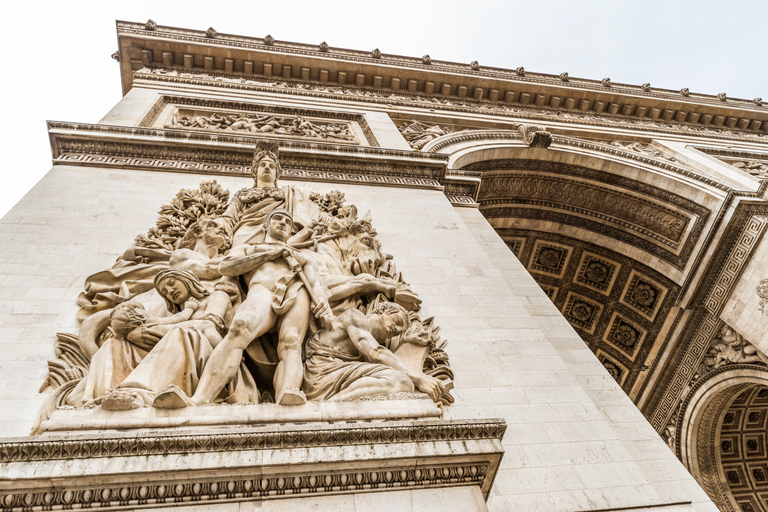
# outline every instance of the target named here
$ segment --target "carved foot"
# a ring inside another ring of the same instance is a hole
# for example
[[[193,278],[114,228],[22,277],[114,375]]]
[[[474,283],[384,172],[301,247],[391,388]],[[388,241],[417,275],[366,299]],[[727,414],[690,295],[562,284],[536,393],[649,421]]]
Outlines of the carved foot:
[[[142,396],[138,393],[126,390],[117,389],[114,390],[108,395],[104,397],[101,403],[102,409],[110,411],[123,411],[135,409],[143,407],[145,405]]]
[[[276,402],[281,405],[302,405],[306,403],[306,395],[300,390],[296,388],[285,388],[278,394]]]
[[[177,409],[184,408],[188,406],[194,406],[194,404],[181,389],[174,385],[170,385],[170,386],[158,393],[153,403],[153,407],[164,409]]]

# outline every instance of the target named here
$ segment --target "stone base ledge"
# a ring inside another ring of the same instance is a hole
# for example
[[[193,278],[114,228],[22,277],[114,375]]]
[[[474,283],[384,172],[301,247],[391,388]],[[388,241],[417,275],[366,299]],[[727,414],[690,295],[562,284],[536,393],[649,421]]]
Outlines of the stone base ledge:
[[[79,508],[137,509],[188,504],[192,502],[232,502],[304,496],[369,492],[398,489],[434,488],[477,485],[486,500],[504,452],[501,441],[506,425],[502,420],[419,420],[394,422],[376,421],[351,424],[274,425],[189,432],[148,431],[128,433],[112,432],[98,434],[7,439],[0,446],[0,508],[25,511]]]
[[[83,409],[56,409],[48,420],[41,423],[41,431],[46,432],[99,431],[106,429],[138,429],[176,427],[207,427],[241,425],[255,425],[281,423],[300,423],[315,422],[385,420],[419,418],[441,418],[442,410],[426,396],[422,399],[380,400],[369,400],[350,402],[311,402],[298,406],[283,406],[275,404],[229,405],[214,405],[172,410],[147,407],[126,411],[106,411],[98,407]]]

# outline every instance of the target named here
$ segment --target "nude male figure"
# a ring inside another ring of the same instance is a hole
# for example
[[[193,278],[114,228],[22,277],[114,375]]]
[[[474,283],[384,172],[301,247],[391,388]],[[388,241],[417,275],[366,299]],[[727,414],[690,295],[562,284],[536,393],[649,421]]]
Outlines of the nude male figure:
[[[308,399],[334,401],[359,399],[368,396],[378,396],[401,392],[413,392],[415,387],[437,401],[445,391],[443,384],[436,378],[410,368],[393,353],[383,345],[386,339],[402,333],[408,328],[407,312],[403,307],[389,302],[381,305],[367,316],[356,309],[347,310],[332,321],[331,327],[316,332],[308,340],[306,346],[307,356],[303,388]]]
[[[299,405],[307,401],[300,388],[303,380],[302,345],[309,323],[310,313],[324,323],[332,318],[325,291],[318,277],[316,263],[306,251],[295,250],[286,244],[292,230],[292,218],[286,210],[273,210],[266,218],[264,224],[266,234],[264,243],[234,247],[219,266],[223,276],[242,276],[248,287],[247,295],[234,317],[225,338],[216,346],[205,367],[194,396],[187,398],[176,388],[159,393],[154,403],[155,407],[176,408],[192,405],[200,405],[212,402],[226,384],[235,376],[245,348],[255,339],[275,327],[278,331],[277,355],[279,360],[274,377],[276,402],[283,405]],[[314,296],[315,306],[311,306],[310,296]],[[306,290],[306,283],[311,287],[311,291]]]

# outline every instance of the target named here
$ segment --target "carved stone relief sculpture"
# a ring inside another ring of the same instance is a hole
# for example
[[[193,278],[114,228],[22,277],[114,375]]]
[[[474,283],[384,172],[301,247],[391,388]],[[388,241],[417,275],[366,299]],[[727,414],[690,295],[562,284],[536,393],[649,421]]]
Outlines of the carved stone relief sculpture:
[[[599,142],[629,151],[641,154],[664,159],[670,161],[676,161],[676,159],[661,152],[653,148],[648,144],[638,142],[620,141],[612,140],[614,141],[601,141]]]
[[[765,310],[765,306],[768,305],[768,277],[761,280],[756,288],[756,293],[760,299],[759,307],[762,314],[768,315],[768,311]]]
[[[439,137],[453,132],[450,128],[437,125],[430,125],[414,120],[402,123],[398,128],[401,133],[411,147],[415,150],[420,151],[426,144]]]
[[[58,407],[94,407],[115,411],[144,407],[179,408],[215,403],[272,403],[295,406],[310,401],[349,401],[367,397],[424,394],[437,403],[451,404],[452,375],[438,327],[417,315],[421,301],[397,271],[391,258],[383,253],[369,214],[359,216],[356,206],[346,204],[343,193],[309,194],[290,186],[277,186],[281,170],[277,144],[261,141],[253,159],[254,186],[240,190],[232,197],[215,182],[202,183],[198,190],[181,190],[169,204],[162,206],[157,225],[138,237],[112,268],[88,277],[79,300],[81,325],[78,334],[58,333],[57,359],[49,363],[49,377],[43,388],[54,388],[41,415],[41,422]]]
[[[292,116],[276,115],[268,113],[237,113],[205,112],[180,109],[175,112],[167,128],[185,128],[258,134],[263,135],[281,136],[344,142],[357,142],[356,136],[352,132],[348,123],[317,120],[310,120],[301,116]]]
[[[768,357],[747,341],[738,333],[727,325],[725,325],[713,343],[712,347],[702,363],[701,374],[728,364],[753,363],[757,363],[768,364]]]
[[[742,161],[732,161],[728,162],[733,166],[758,178],[763,179],[768,179],[768,161],[748,160],[744,160]]]

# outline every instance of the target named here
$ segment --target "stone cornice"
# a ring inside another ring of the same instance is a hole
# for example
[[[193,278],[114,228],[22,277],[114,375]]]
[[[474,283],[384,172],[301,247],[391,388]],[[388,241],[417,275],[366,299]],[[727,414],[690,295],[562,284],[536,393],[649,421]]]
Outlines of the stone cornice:
[[[166,455],[196,453],[267,449],[279,449],[442,441],[469,441],[485,439],[502,439],[507,424],[501,419],[485,420],[427,420],[362,423],[338,425],[328,424],[314,424],[305,426],[289,425],[273,425],[257,428],[233,428],[200,434],[176,430],[170,431],[166,430],[127,434],[106,433],[83,435],[49,435],[33,438],[6,438],[0,441],[0,463],[100,458],[105,457],[145,456],[161,453]]]
[[[501,440],[506,426],[503,420],[487,420],[384,422],[344,424],[271,425],[267,427],[200,431],[99,433],[86,436],[72,436],[6,439],[0,446],[0,467],[7,478],[0,479],[0,509],[27,511],[90,508],[132,510],[189,502],[221,503],[273,499],[296,496],[340,494],[381,490],[478,486],[487,499],[503,455]]]
[[[645,109],[659,108],[659,113],[671,106],[687,113],[732,116],[737,112],[750,112],[747,117],[768,121],[768,109],[754,101],[725,98],[725,102],[718,96],[683,92],[569,77],[565,80],[560,76],[527,72],[520,68],[515,70],[459,63],[352,50],[234,35],[153,25],[149,29],[146,24],[118,21],[117,26],[124,90],[128,90],[132,84],[131,67],[143,61],[163,62],[163,55],[141,54],[143,50],[153,52],[162,47],[170,59],[179,60],[170,54],[181,52],[188,55],[222,56],[220,66],[226,69],[223,55],[229,55],[231,68],[236,60],[280,65],[285,64],[312,71],[315,67],[326,66],[333,73],[334,67],[343,66],[351,81],[356,81],[358,73],[366,77],[365,81],[372,81],[375,73],[381,80],[396,75],[403,88],[410,87],[411,80],[416,84],[411,87],[439,94],[436,84],[457,81],[464,85],[463,93],[470,96],[479,95],[504,100],[504,85],[527,96],[530,103],[540,103],[537,96],[558,97],[558,101],[574,96],[601,106],[592,108],[609,110],[611,105],[637,104]],[[432,82],[432,92],[423,82]],[[215,60],[209,63],[209,67],[217,67]]]
[[[538,122],[554,122],[568,125],[630,130],[649,134],[667,134],[699,140],[703,138],[758,143],[768,142],[768,137],[763,132],[768,129],[768,125],[760,131],[732,129],[684,122],[666,121],[662,119],[571,109],[503,102],[479,101],[468,98],[445,98],[399,90],[395,91],[382,89],[358,88],[323,83],[307,85],[297,81],[258,77],[247,77],[207,70],[170,69],[166,71],[181,74],[194,74],[194,78],[183,76],[172,76],[137,70],[133,79],[138,83],[149,84],[153,83],[186,85],[192,88],[202,85],[212,85],[216,87],[237,90],[320,98],[337,101],[342,100],[381,105],[387,107],[425,108],[433,111],[437,108],[445,112],[466,113],[497,116],[519,120],[534,120]]]
[[[253,149],[259,137],[187,131],[73,123],[49,122],[48,126],[54,163],[221,175],[249,176]],[[281,141],[281,162],[285,171],[283,179],[375,184],[441,190],[448,156],[408,151],[359,146],[350,146],[298,141]]]

